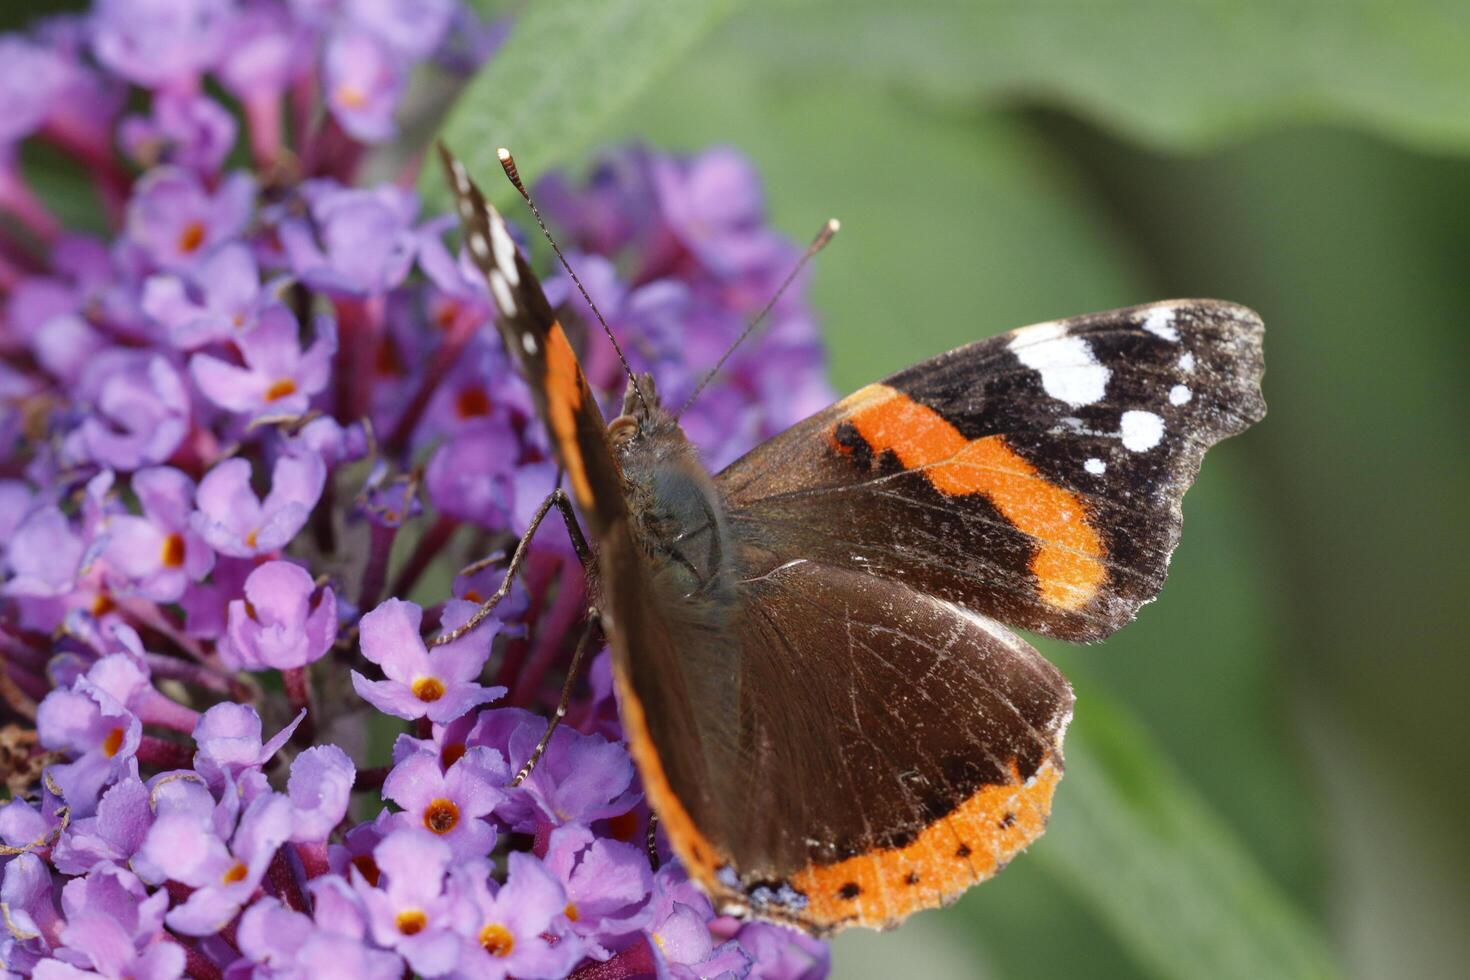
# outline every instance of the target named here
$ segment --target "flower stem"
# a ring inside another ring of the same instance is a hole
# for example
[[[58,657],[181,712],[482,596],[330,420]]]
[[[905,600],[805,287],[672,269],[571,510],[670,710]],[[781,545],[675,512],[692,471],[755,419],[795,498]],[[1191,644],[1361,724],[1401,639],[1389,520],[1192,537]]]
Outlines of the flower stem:
[[[280,160],[283,146],[283,118],[281,93],[270,92],[244,101],[244,108],[249,134],[249,141],[256,168],[263,173],[270,173]]]
[[[207,957],[198,949],[197,940],[180,937],[171,933],[166,933],[163,941],[174,943],[183,949],[185,956],[185,974],[194,980],[221,980],[223,973],[220,967]]]
[[[270,863],[267,872],[267,878],[273,891],[289,909],[310,915],[311,903],[302,887],[292,860],[292,851],[286,847],[282,847],[277,850]]]
[[[525,619],[526,623],[537,623],[543,607],[548,583],[555,572],[556,558],[540,552],[533,552],[527,557],[525,577],[527,593],[530,597],[530,604]],[[496,676],[495,684],[515,688],[526,658],[529,642],[526,638],[518,638],[507,644],[504,657]]]
[[[560,564],[558,589],[550,610],[544,621],[540,622],[536,631],[537,639],[531,655],[517,677],[511,696],[511,703],[525,707],[534,700],[553,660],[565,649],[567,636],[578,616],[585,610],[586,604],[580,564],[562,559]]]
[[[145,662],[152,676],[165,679],[176,680],[233,698],[239,696],[242,685],[233,677],[202,664],[192,663],[176,657],[148,652],[145,656]]]
[[[0,207],[14,215],[26,229],[43,242],[49,243],[55,239],[60,229],[60,222],[32,190],[18,170],[8,166],[0,166]]]
[[[308,667],[302,666],[281,671],[283,686],[293,712],[307,711],[306,716],[293,734],[292,741],[304,747],[308,747],[314,743],[315,731],[313,700]]]
[[[361,583],[358,605],[359,610],[370,610],[378,604],[385,583],[393,546],[398,530],[397,526],[387,526],[375,523],[371,524],[369,552]]]
[[[392,767],[379,766],[360,770],[357,774],[353,788],[355,790],[376,790],[382,787]]]
[[[423,379],[390,435],[385,445],[387,452],[395,455],[402,452],[429,403],[480,324],[468,322],[466,317],[456,317],[454,323],[436,352]]]
[[[186,734],[192,734],[199,720],[199,713],[173,700],[157,690],[146,691],[136,713],[143,722]]]
[[[162,769],[182,769],[192,767],[193,751],[186,745],[154,736],[142,735],[137,752],[137,758],[140,763],[157,766]]]
[[[374,361],[384,329],[386,312],[384,296],[373,296],[362,299],[339,297],[334,302],[339,333],[339,346],[334,358],[334,375],[338,382],[337,399],[337,419],[345,425],[365,416],[369,411],[375,371]]]
[[[293,847],[307,879],[314,879],[330,872],[327,845],[326,841],[294,843]]]
[[[441,552],[461,523],[457,519],[442,514],[424,534],[410,557],[391,586],[391,593],[396,596],[406,597],[426,569]]]

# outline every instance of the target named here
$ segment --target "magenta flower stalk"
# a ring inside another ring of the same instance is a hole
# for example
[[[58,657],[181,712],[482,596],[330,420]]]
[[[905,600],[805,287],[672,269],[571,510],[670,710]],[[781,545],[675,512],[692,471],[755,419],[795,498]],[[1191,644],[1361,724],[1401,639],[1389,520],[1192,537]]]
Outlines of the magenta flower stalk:
[[[177,977],[823,977],[826,946],[786,929],[721,917],[663,846],[648,848],[649,811],[617,717],[607,652],[596,653],[530,776],[515,780],[545,732],[586,608],[583,572],[563,532],[547,526],[494,614],[444,643],[501,585],[507,555],[559,478],[527,388],[499,343],[489,291],[451,235],[453,216],[425,213],[410,183],[366,184],[361,164],[382,143],[422,129],[407,93],[430,72],[452,79],[475,69],[512,24],[483,24],[462,0],[95,0],[91,8],[0,39],[0,709],[28,756],[0,813],[1,960],[11,975]],[[680,158],[634,146],[611,151],[582,182],[549,173],[536,189],[557,235],[639,371],[651,371],[667,401],[681,402],[787,273],[799,250],[769,227],[755,171],[731,148]],[[776,306],[769,330],[740,349],[683,420],[717,468],[829,399],[814,321],[799,285]],[[606,411],[617,408],[623,368],[566,276],[548,269],[547,286]],[[103,201],[103,234],[68,227],[27,168],[41,142]]]

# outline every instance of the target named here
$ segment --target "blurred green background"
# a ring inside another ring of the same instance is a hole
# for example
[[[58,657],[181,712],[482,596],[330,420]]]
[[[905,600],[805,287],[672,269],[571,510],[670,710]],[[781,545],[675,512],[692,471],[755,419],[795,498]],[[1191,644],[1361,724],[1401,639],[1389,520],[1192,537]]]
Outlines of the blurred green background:
[[[1271,976],[1470,976],[1470,791],[1464,761],[1470,525],[1470,4],[1338,3],[821,2],[715,4],[712,27],[690,43],[665,4],[666,49],[688,44],[643,90],[586,134],[592,144],[636,135],[675,149],[729,141],[759,162],[775,223],[802,241],[830,214],[843,219],[843,234],[818,262],[814,288],[839,389],[854,388],[938,351],[1028,322],[1163,298],[1213,295],[1254,306],[1267,322],[1267,421],[1212,453],[1186,503],[1186,530],[1162,598],[1101,649],[1042,645],[1076,683],[1080,698],[1050,832],[998,879],[888,935],[846,934],[834,944],[837,977]],[[608,28],[598,45],[614,63],[619,42]]]
[[[1267,421],[1214,451],[1186,502],[1186,531],[1161,600],[1099,650],[1040,643],[1076,683],[1079,700],[1050,832],[1001,877],[887,935],[845,934],[834,943],[837,977],[1445,977],[1470,975],[1470,788],[1465,774],[1470,458],[1470,5],[1358,0],[1199,0],[947,2],[943,0],[483,0],[519,19],[509,44],[463,95],[445,123],[452,143],[491,175],[495,145],[512,145],[525,173],[587,160],[590,147],[637,137],[674,150],[731,142],[760,164],[774,223],[802,241],[832,214],[845,230],[818,262],[813,295],[825,322],[837,387],[848,390],[944,349],[1029,322],[1162,298],[1211,295],[1252,305],[1267,322]],[[50,5],[21,3],[0,12],[7,24]]]

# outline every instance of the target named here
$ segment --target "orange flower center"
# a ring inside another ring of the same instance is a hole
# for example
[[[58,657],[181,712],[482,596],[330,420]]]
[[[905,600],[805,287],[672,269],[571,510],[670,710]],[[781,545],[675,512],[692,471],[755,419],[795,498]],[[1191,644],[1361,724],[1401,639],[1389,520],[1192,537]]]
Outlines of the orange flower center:
[[[179,568],[184,564],[186,551],[184,537],[176,532],[170,534],[164,539],[161,550],[161,564],[167,568]]]
[[[405,372],[399,360],[396,348],[390,340],[385,339],[378,345],[375,360],[375,368],[380,375],[392,377],[401,375]]]
[[[181,233],[178,242],[179,251],[185,254],[191,254],[199,249],[206,237],[206,229],[202,222],[195,221],[188,223]]]
[[[459,305],[452,301],[446,301],[439,305],[433,315],[434,323],[442,330],[447,330],[453,326],[459,312]]]
[[[423,821],[426,828],[437,834],[443,835],[453,830],[460,820],[460,812],[458,807],[453,801],[442,798],[435,798],[426,808],[424,812]]]
[[[246,535],[245,542],[249,548],[255,548],[257,544],[258,529],[252,530]]]
[[[224,884],[233,884],[242,881],[247,877],[248,869],[246,865],[238,861],[223,874],[221,879]]]
[[[445,687],[442,681],[434,677],[420,677],[412,683],[411,690],[415,697],[426,703],[433,703],[445,695]]]
[[[398,913],[395,919],[395,924],[401,934],[409,936],[414,935],[422,931],[427,926],[427,915],[420,909],[407,909]]]
[[[116,607],[116,603],[110,595],[104,591],[99,591],[93,599],[90,605],[90,611],[94,617],[101,617],[113,611]]]
[[[113,728],[105,737],[102,744],[103,754],[108,758],[114,758],[121,748],[125,737],[125,730],[121,728]]]
[[[490,414],[491,402],[487,392],[482,388],[477,386],[462,390],[456,399],[455,408],[457,416],[461,419],[465,419],[484,416]]]
[[[482,928],[479,934],[479,941],[483,948],[490,954],[497,957],[506,957],[511,953],[514,947],[514,938],[508,929],[497,923],[491,923]]]
[[[569,901],[564,908],[564,914],[570,921],[575,922],[579,920],[579,913],[575,904]]]
[[[371,854],[361,854],[352,858],[351,862],[359,871],[370,886],[377,887],[380,877],[380,872]]]
[[[348,109],[360,109],[366,106],[368,99],[366,93],[360,88],[344,83],[335,90],[335,99],[342,106]]]
[[[294,395],[298,389],[295,380],[288,378],[283,378],[273,383],[266,391],[264,397],[267,402],[273,402]]]
[[[615,839],[626,842],[633,839],[638,830],[638,815],[634,810],[612,817],[608,822],[610,833]]]

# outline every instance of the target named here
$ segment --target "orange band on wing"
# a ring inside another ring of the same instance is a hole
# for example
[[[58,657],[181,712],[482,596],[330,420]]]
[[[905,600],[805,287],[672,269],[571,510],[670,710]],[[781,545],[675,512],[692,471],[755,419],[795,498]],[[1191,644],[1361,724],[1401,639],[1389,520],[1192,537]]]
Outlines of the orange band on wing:
[[[989,878],[1044,831],[1054,790],[1061,777],[1061,769],[1048,759],[1030,780],[1023,782],[1014,767],[1011,783],[984,786],[951,813],[923,830],[915,841],[904,847],[861,854],[832,865],[812,865],[792,876],[789,883],[807,897],[807,905],[797,918],[808,927],[826,931],[851,924],[877,928],[890,927],[913,912],[946,904],[972,885]]]
[[[810,865],[790,876],[787,883],[806,899],[804,906],[786,911],[774,906],[748,908],[748,897],[720,880],[721,869],[731,869],[730,857],[702,833],[670,785],[648,731],[644,709],[622,669],[614,665],[614,677],[627,745],[639,771],[647,801],[659,817],[671,846],[692,878],[714,899],[717,909],[745,908],[758,917],[795,924],[821,935],[851,925],[886,929],[916,911],[946,904],[971,886],[989,878],[1044,832],[1054,792],[1063,772],[1055,756],[1046,759],[1031,778],[1024,781],[1014,760],[1009,782],[983,786],[946,815],[925,828],[906,846],[871,851],[828,865]]]
[[[547,336],[545,387],[549,420],[562,464],[565,468],[579,506],[586,509],[592,506],[592,493],[581,451],[576,439],[576,413],[582,408],[585,387],[578,361],[559,323],[553,323]]]
[[[885,385],[869,385],[840,403],[847,411],[840,424],[851,424],[875,455],[890,450],[906,470],[920,470],[935,489],[948,496],[984,495],[1008,521],[1040,544],[1030,566],[1039,581],[1042,601],[1065,610],[1077,610],[1093,597],[1106,578],[1106,570],[1099,559],[1107,552],[1097,532],[1087,523],[1085,503],[1075,494],[1048,480],[998,435],[968,440],[940,414]],[[833,432],[832,443],[839,451],[846,451]]]
[[[713,845],[698,828],[670,785],[657,751],[649,734],[643,707],[624,671],[615,664],[613,670],[620,717],[630,753],[637,766],[647,800],[662,824],[670,844],[692,878],[713,894],[717,892],[716,875],[719,868],[729,863],[727,856]]]

